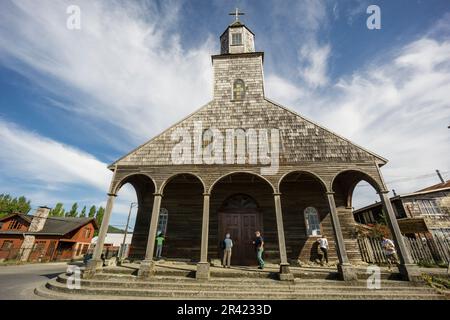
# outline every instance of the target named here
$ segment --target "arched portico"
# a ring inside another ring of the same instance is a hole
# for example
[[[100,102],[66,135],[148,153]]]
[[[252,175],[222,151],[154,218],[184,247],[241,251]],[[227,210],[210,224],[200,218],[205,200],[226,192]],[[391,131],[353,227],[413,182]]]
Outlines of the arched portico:
[[[147,243],[149,224],[150,226],[150,215],[153,205],[154,200],[153,195],[156,189],[156,185],[153,179],[148,175],[140,173],[133,173],[116,180],[117,167],[114,172],[110,187],[104,217],[99,232],[97,241],[92,259],[90,261],[85,274],[88,277],[102,267],[102,263],[101,257],[108,228],[113,209],[114,201],[121,187],[127,183],[131,184],[136,192],[138,204],[138,210],[130,252],[130,256],[145,254],[145,248]]]
[[[220,240],[222,229],[237,228],[239,236],[238,243],[242,246],[251,246],[249,242],[255,231],[264,227],[265,249],[267,253],[266,257],[280,263],[280,278],[289,278],[290,274],[287,261],[281,207],[279,201],[279,194],[275,192],[276,189],[270,181],[256,173],[239,171],[225,174],[212,182],[208,192],[204,198],[204,207],[201,261],[197,270],[197,277],[206,279],[209,275],[208,268],[208,250],[215,257],[219,256],[218,244]],[[255,200],[258,204],[258,211],[232,212],[220,212],[225,200],[237,194],[242,194]],[[237,225],[227,226],[225,221],[230,221],[229,217],[234,217]],[[242,253],[250,254],[251,250],[242,249]],[[245,238],[240,236],[245,233]]]
[[[337,210],[340,212],[340,216],[345,219],[354,221],[352,210],[352,198],[355,186],[361,181],[365,181],[371,185],[379,195],[383,205],[384,209],[387,214],[387,222],[396,247],[400,262],[399,269],[405,279],[414,280],[418,277],[418,272],[416,267],[413,263],[410,253],[404,242],[393,208],[388,195],[389,192],[385,185],[379,168],[377,166],[377,178],[361,170],[345,170],[337,174],[331,182],[331,187],[333,191],[332,196],[336,203]],[[349,222],[344,222],[346,226],[351,226]],[[349,230],[344,230],[344,232],[349,232]]]

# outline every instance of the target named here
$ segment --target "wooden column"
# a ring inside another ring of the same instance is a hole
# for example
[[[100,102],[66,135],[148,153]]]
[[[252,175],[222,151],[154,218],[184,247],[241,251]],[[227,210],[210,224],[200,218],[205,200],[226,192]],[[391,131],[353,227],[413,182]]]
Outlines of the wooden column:
[[[210,193],[203,193],[203,211],[202,224],[201,247],[201,252],[200,261],[197,265],[197,269],[196,276],[197,279],[209,279],[209,273],[208,250],[209,225],[210,198]]]
[[[109,193],[104,215],[101,224],[99,232],[92,259],[88,263],[86,275],[87,276],[96,272],[95,271],[103,267],[103,261],[101,260],[101,256],[103,249],[105,240],[109,225],[109,223],[112,212],[114,201],[117,195],[112,193]]]
[[[141,263],[138,274],[141,277],[148,277],[154,274],[154,262],[153,257],[155,245],[155,241],[157,229],[159,215],[161,202],[162,198],[162,194],[156,192],[154,195],[153,205],[149,230],[146,249],[145,259]]]
[[[396,246],[397,252],[399,259],[399,266],[398,264],[399,271],[404,279],[409,281],[418,282],[422,281],[421,274],[419,268],[414,263],[412,259],[408,248],[407,248],[399,227],[393,208],[388,195],[389,192],[381,172],[379,165],[375,164],[382,186],[383,190],[379,191],[380,199],[382,201],[384,210],[387,214],[388,225],[390,230],[393,237],[394,242]]]
[[[399,270],[400,272],[406,280],[416,281],[420,278],[420,274],[418,268],[414,263],[411,257],[409,250],[406,245],[402,235],[390,200],[388,195],[389,191],[384,190],[379,192],[380,198],[383,204],[383,208],[387,214],[388,225],[395,243],[399,260]]]
[[[353,268],[350,263],[346,252],[344,240],[341,227],[334,198],[334,192],[328,192],[326,193],[329,205],[333,229],[335,236],[335,241],[338,258],[339,259],[338,270],[343,280],[348,281],[357,280],[357,276]]]
[[[293,280],[293,276],[290,272],[289,265],[287,258],[284,229],[282,213],[281,200],[280,198],[281,194],[279,193],[274,193],[275,210],[277,226],[277,230],[279,246],[280,256],[280,280]]]

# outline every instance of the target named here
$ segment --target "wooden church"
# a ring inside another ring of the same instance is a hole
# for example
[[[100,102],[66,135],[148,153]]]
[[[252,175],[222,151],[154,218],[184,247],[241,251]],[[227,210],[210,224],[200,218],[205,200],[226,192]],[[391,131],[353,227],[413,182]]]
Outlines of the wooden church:
[[[226,233],[230,233],[235,243],[232,256],[232,265],[257,265],[252,241],[256,230],[260,230],[265,240],[265,260],[280,265],[279,274],[282,280],[292,279],[290,266],[298,261],[313,261],[317,252],[317,240],[320,235],[327,235],[330,247],[330,260],[338,261],[338,269],[343,280],[353,280],[357,277],[353,266],[361,261],[352,211],[352,196],[355,186],[363,180],[371,184],[379,194],[385,208],[400,260],[400,271],[408,280],[417,275],[409,253],[403,242],[380,169],[387,160],[283,106],[267,98],[264,91],[263,52],[255,51],[255,34],[239,20],[236,14],[236,20],[220,35],[221,53],[212,56],[213,78],[213,96],[210,102],[110,165],[109,169],[114,172],[108,196],[107,206],[93,258],[86,271],[86,277],[102,268],[100,257],[115,197],[123,184],[130,183],[137,192],[138,210],[130,254],[133,259],[141,260],[139,274],[142,278],[153,275],[155,238],[158,231],[165,233],[164,257],[189,261],[197,264],[197,279],[209,279],[211,260],[221,258],[220,243]]]

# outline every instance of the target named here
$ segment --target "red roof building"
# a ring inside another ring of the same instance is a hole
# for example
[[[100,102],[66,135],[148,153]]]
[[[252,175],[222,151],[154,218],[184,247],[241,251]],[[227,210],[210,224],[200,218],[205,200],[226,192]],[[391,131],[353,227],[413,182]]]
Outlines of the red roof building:
[[[45,207],[39,207],[34,215],[30,215],[18,213],[8,215],[0,219],[0,261],[5,260],[17,260],[33,262],[67,260],[81,258],[87,251],[95,232],[98,228],[97,224],[94,218],[81,218],[48,216],[50,209]]]

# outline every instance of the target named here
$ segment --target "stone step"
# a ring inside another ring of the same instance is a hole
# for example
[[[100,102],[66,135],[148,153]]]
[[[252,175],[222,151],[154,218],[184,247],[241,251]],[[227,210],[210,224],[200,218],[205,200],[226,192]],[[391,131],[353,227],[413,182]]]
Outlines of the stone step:
[[[122,282],[126,281],[130,282],[139,281],[157,281],[174,282],[179,283],[185,281],[195,283],[203,283],[193,278],[164,276],[157,276],[147,279],[140,279],[134,276],[115,276],[104,274],[96,274],[92,280],[96,280],[117,281]],[[235,278],[211,278],[207,283],[247,284],[247,285],[256,284],[286,284],[290,283],[271,279],[257,279]],[[308,286],[322,284],[353,285],[353,282],[349,283],[339,280],[306,279],[297,279],[294,280],[296,285],[303,285]],[[381,279],[381,284],[388,286],[401,286],[416,287],[417,285],[411,282],[395,280],[385,280]],[[357,283],[366,286],[366,280],[358,280]]]
[[[210,290],[214,291],[218,290],[231,291],[250,290],[265,291],[269,290],[273,292],[300,290],[308,291],[333,289],[334,290],[346,290],[361,291],[368,290],[365,282],[361,281],[354,284],[349,284],[342,281],[318,281],[306,283],[298,282],[287,283],[278,281],[268,281],[248,283],[244,283],[221,281],[200,282],[196,280],[156,279],[149,281],[129,281],[125,282],[118,280],[89,280],[81,279],[81,286],[85,287],[100,288],[126,288],[175,290],[179,289],[200,290]],[[425,286],[419,287],[408,286],[405,282],[396,284],[394,287],[388,282],[382,282],[379,290],[392,291],[390,290],[412,292],[413,290],[434,293],[433,289]],[[67,276],[63,275],[57,278],[58,283],[66,284],[67,280]]]
[[[210,273],[211,277],[230,278],[249,278],[256,279],[261,278],[278,279],[278,272],[270,271],[257,271],[235,270],[237,271],[222,269],[212,269]],[[339,279],[339,275],[337,271],[321,270],[307,270],[303,271],[293,270],[292,272],[295,278],[308,279],[314,278],[315,279]],[[178,269],[174,268],[172,269],[156,269],[155,274],[159,276],[174,276],[195,278],[195,270]],[[109,267],[102,270],[102,274],[127,275],[137,275],[137,269],[131,268]],[[380,272],[380,279],[401,280],[401,275],[397,272]],[[370,275],[359,271],[358,274],[358,279],[367,279]]]
[[[116,288],[81,287],[81,289],[70,289],[64,284],[53,279],[46,284],[46,288],[59,293],[92,296],[119,296],[149,298],[172,298],[195,299],[289,299],[357,299],[387,299],[391,300],[404,299],[443,299],[443,296],[436,293],[418,291],[408,292],[399,292],[395,291],[389,292],[381,291],[381,292],[370,290],[360,291],[344,290],[346,291],[332,289],[311,291],[299,290],[289,290],[280,292],[266,291],[249,291],[241,290],[237,292],[220,290],[213,291],[209,290],[164,289]]]
[[[254,282],[263,283],[265,282],[270,283],[280,283],[280,281],[268,278],[258,278],[220,277],[211,277],[209,282],[214,283],[214,282],[233,283],[256,283]],[[132,275],[105,273],[99,273],[94,276],[93,280],[106,280],[126,282],[127,281],[139,281],[140,279]],[[295,278],[295,282],[299,284],[310,285],[316,285],[325,281],[328,283],[336,283],[341,285],[346,282],[334,279],[325,279],[306,277],[304,278]],[[169,281],[175,281],[180,282],[185,280],[198,281],[194,278],[190,277],[161,275],[156,275],[150,279]],[[389,280],[381,278],[382,285],[389,284],[389,286],[415,286],[414,284],[406,281],[401,281],[397,279],[393,280]],[[361,279],[360,281],[365,286],[367,281]]]

